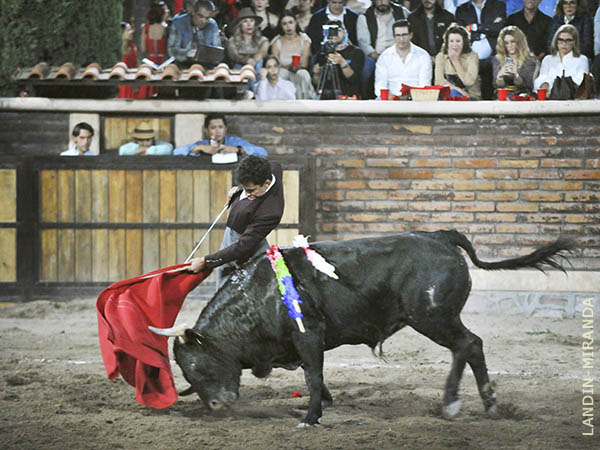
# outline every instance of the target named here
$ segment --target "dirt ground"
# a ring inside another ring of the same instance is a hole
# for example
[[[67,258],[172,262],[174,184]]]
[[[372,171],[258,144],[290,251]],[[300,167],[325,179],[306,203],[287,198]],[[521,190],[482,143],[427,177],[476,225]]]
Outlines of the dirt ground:
[[[334,398],[334,405],[324,410],[323,425],[306,429],[295,428],[306,411],[308,396],[301,369],[293,372],[277,369],[267,379],[258,379],[244,371],[237,407],[221,415],[210,415],[195,396],[183,397],[171,408],[158,411],[135,403],[135,390],[121,379],[112,382],[107,379],[98,344],[94,298],[58,302],[39,301],[22,304],[5,304],[0,307],[0,335],[2,342],[0,365],[0,446],[5,449],[415,449],[600,449],[600,427],[596,426],[594,437],[583,436],[582,405],[581,319],[534,318],[512,315],[463,313],[464,323],[483,339],[490,376],[496,384],[501,418],[489,419],[484,412],[471,370],[467,369],[461,385],[462,411],[452,422],[441,417],[441,398],[451,359],[450,352],[406,327],[384,343],[385,361],[374,356],[366,346],[345,346],[325,354],[325,380]],[[188,299],[177,321],[193,324],[204,302]],[[188,387],[178,367],[174,366],[177,389]],[[600,414],[600,397],[595,394],[595,415]],[[296,390],[306,396],[291,398]]]

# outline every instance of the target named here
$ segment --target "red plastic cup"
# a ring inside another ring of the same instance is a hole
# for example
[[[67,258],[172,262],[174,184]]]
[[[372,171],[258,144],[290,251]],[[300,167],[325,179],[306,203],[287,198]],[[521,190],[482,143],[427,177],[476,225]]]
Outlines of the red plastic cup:
[[[299,66],[300,62],[300,55],[293,55],[292,58],[292,65],[295,69],[296,68]]]
[[[546,100],[547,90],[545,89],[541,89],[541,88],[537,90],[537,91],[538,100]]]
[[[388,100],[389,98],[389,89],[381,89],[380,92],[380,96],[381,100]]]
[[[506,89],[499,89],[497,90],[498,100],[502,101],[506,101],[507,99],[508,90]]]

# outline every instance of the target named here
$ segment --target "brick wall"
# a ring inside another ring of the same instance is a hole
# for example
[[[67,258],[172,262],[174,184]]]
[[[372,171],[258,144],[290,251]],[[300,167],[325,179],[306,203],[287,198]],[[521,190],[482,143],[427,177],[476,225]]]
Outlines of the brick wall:
[[[562,233],[577,238],[582,245],[573,261],[576,269],[600,270],[600,128],[597,115],[528,117],[432,117],[277,115],[230,115],[228,119],[230,134],[242,136],[251,142],[265,146],[271,154],[301,153],[315,155],[317,167],[317,235],[315,239],[341,239],[411,230],[432,230],[454,228],[466,233],[475,245],[480,257],[490,259],[508,257],[526,253]],[[34,152],[56,155],[57,141],[66,143],[68,134],[68,114],[0,112],[0,120],[12,128],[0,132],[0,143],[4,153]]]

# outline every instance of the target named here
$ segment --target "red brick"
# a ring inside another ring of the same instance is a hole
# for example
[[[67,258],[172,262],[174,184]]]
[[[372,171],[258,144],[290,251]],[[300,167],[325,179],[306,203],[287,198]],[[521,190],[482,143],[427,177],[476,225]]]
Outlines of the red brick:
[[[402,124],[404,125],[395,125],[394,124],[393,129],[397,131],[408,131],[409,133],[418,134],[431,134],[432,132],[432,127],[428,125],[408,125]]]
[[[531,190],[538,189],[539,183],[536,181],[528,181],[519,180],[515,181],[498,181],[498,190]]]
[[[356,232],[362,232],[365,228],[363,224],[353,223],[355,224],[341,223],[343,224],[333,223],[323,224],[321,225],[324,232],[349,232],[347,231]]]
[[[496,227],[496,231],[500,233],[538,233],[538,225],[530,224],[498,224]]]
[[[489,212],[494,211],[494,206],[495,206],[493,202],[469,202],[465,203],[453,203],[453,211],[470,212]]]
[[[418,147],[404,146],[402,147],[395,147],[390,150],[390,156],[404,157],[409,156],[416,156],[425,157],[433,155],[433,151],[431,148],[423,147]]]
[[[388,158],[384,159],[367,159],[366,163],[368,167],[406,167],[408,163],[408,159],[403,159],[395,158],[393,159]]]
[[[339,155],[344,154],[344,148],[336,147],[326,147],[322,148],[317,148],[313,150],[312,150],[311,154],[316,155]]]
[[[350,191],[346,193],[346,199],[351,200],[386,200],[388,197],[388,191],[373,191],[367,190],[369,191]]]
[[[455,170],[437,169],[433,171],[433,177],[439,179],[473,179],[475,174],[474,170],[461,169]]]
[[[496,205],[499,212],[534,212],[539,210],[538,203],[525,203],[511,202],[505,203],[501,202]]]
[[[428,181],[423,181],[417,180],[419,181],[411,181],[411,189],[418,190],[450,190],[453,186],[452,182],[440,181],[436,180]]]
[[[449,212],[447,213],[438,213],[432,214],[432,218],[431,218],[433,222],[473,222],[473,214],[467,213],[455,213]]]
[[[521,198],[526,201],[541,202],[558,202],[563,200],[563,194],[559,193],[551,192],[541,192],[538,191],[534,192],[525,192],[521,194]]]
[[[585,215],[581,214],[582,215],[566,215],[564,220],[568,223],[595,223],[599,222],[597,217]]]
[[[366,231],[373,232],[380,232],[382,233],[387,232],[393,232],[397,231],[395,227],[395,224],[385,223],[370,223],[366,225]]]
[[[407,201],[412,201],[418,198],[418,193],[410,190],[401,190],[399,191],[391,192],[389,196],[390,201],[391,200]]]
[[[411,213],[405,212],[390,213],[389,220],[393,222],[411,222],[409,223],[418,222],[428,222],[429,218],[428,214]]]
[[[325,191],[323,192],[318,192],[317,197],[318,200],[343,200],[345,194],[341,191]]]
[[[470,159],[466,160],[456,159],[453,164],[455,168],[489,168],[496,167],[496,161],[492,159]]]
[[[357,179],[364,178],[368,179],[381,178],[387,178],[387,170],[383,169],[348,169],[346,173],[347,178]]]
[[[494,213],[490,214],[476,214],[476,222],[489,222],[493,223],[500,222],[516,222],[517,216],[513,214],[499,213]]]
[[[410,185],[407,183],[411,183],[408,181],[384,180],[373,180],[367,182],[369,189],[385,189],[390,190],[409,189]]]
[[[451,202],[412,202],[408,204],[410,211],[450,211],[451,207]]]
[[[600,179],[600,170],[566,170],[564,174],[564,179]]]
[[[537,168],[539,164],[538,160],[500,160],[498,166],[498,167],[503,168]]]
[[[537,170],[520,170],[520,178],[546,179],[557,179],[561,178],[559,170],[554,169],[541,169]]]
[[[340,160],[336,161],[336,165],[340,167],[364,168],[365,166],[365,161],[361,159],[347,159],[345,160]]]
[[[432,170],[426,169],[391,169],[389,172],[389,178],[396,179],[425,179],[432,178],[433,173]]]
[[[579,233],[583,233],[585,229],[583,225],[551,225],[541,224],[541,233],[548,234],[561,234],[572,233],[576,234]]]
[[[562,222],[562,218],[560,215],[544,214],[537,214],[533,215],[525,215],[525,222],[532,223],[558,223]]]
[[[343,189],[347,190],[352,189],[365,189],[367,185],[365,181],[329,181],[325,182],[325,189]]]
[[[322,202],[322,211],[360,211],[364,210],[365,203],[360,201],[342,201],[338,202]]]
[[[385,211],[406,210],[406,203],[397,201],[369,201],[365,203],[365,210],[374,211]]]
[[[565,181],[542,181],[541,186],[542,190],[552,191],[573,190],[581,190],[583,187],[583,183],[579,182]]]
[[[471,201],[475,200],[475,193],[471,192],[455,192],[452,198],[456,201]]]
[[[454,189],[457,190],[467,190],[467,191],[471,190],[475,191],[492,190],[496,189],[496,183],[493,181],[484,181],[480,180],[468,181],[456,180],[458,181],[454,181]]]
[[[499,169],[489,169],[487,170],[483,169],[481,170],[477,170],[477,174],[478,178],[491,179],[505,179],[509,178],[511,179],[515,179],[519,178],[518,172],[517,170]]]
[[[510,235],[506,234],[501,234],[495,233],[493,234],[477,235],[473,237],[472,242],[475,245],[486,244],[491,245],[489,244],[501,245],[513,242],[514,237]]]
[[[600,159],[595,159],[591,160],[587,160],[585,164],[585,167],[588,168],[593,168],[600,169]]]
[[[387,157],[389,154],[389,149],[386,147],[372,147],[374,148],[370,148],[362,149],[361,152],[364,156],[373,157]]]
[[[451,167],[451,163],[449,160],[435,159],[416,159],[410,161],[410,167],[429,167],[433,168],[438,167]]]
[[[387,214],[365,213],[356,213],[354,214],[347,214],[346,219],[351,222],[383,222],[387,221]]]
[[[543,213],[555,213],[553,212],[562,213],[574,213],[583,212],[583,205],[579,203],[540,203],[539,207],[540,207],[539,211]]]
[[[507,192],[499,191],[493,192],[477,192],[477,199],[481,201],[513,201],[518,199],[519,195],[517,192],[513,192],[511,191]]]
[[[557,159],[545,158],[541,160],[541,167],[545,168],[546,167],[583,167],[583,161],[579,159]]]

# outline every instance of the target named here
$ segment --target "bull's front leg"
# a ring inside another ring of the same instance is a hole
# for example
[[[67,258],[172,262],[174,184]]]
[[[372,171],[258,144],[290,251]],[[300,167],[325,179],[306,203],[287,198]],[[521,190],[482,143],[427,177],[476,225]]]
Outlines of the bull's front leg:
[[[303,422],[298,425],[298,427],[312,426],[321,423],[322,411],[322,394],[324,385],[323,378],[323,363],[324,359],[323,336],[321,332],[307,329],[305,333],[295,332],[293,339],[296,349],[302,361],[302,365],[305,373],[305,377],[310,394],[310,398],[308,412]]]

